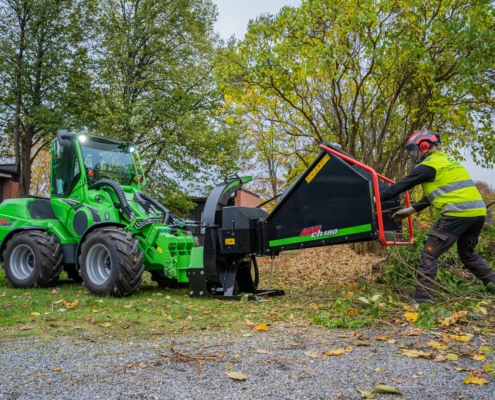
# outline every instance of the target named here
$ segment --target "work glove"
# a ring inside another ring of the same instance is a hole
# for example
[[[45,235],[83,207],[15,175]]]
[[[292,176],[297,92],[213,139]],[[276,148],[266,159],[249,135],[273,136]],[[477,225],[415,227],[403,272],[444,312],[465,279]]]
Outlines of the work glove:
[[[394,222],[399,223],[404,219],[411,215],[415,213],[417,211],[412,207],[407,207],[409,208],[402,209],[398,211],[392,215],[392,220],[393,218]]]

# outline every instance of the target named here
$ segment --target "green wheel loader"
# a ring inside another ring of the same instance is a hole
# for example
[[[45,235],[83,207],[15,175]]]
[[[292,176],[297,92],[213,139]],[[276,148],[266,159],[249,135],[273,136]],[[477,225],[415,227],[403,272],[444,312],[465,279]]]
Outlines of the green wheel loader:
[[[22,288],[50,286],[57,282],[60,273],[64,267],[71,279],[82,280],[91,293],[98,295],[109,295],[118,297],[130,295],[140,285],[143,269],[150,271],[154,280],[162,287],[176,287],[188,281],[186,271],[189,267],[201,268],[203,264],[203,247],[195,247],[195,240],[188,232],[184,221],[173,214],[155,199],[141,192],[144,178],[138,154],[133,144],[94,135],[76,134],[60,129],[51,147],[51,171],[50,198],[27,198],[6,200],[0,204],[0,258],[7,278],[14,287]]]

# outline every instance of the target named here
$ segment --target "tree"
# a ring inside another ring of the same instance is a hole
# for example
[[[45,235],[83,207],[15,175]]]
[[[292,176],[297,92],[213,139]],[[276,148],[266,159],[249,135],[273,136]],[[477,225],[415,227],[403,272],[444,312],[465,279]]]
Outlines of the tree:
[[[50,167],[50,152],[46,150],[41,150],[43,151],[38,152],[38,156],[33,160],[31,168],[31,183],[30,194],[34,196],[43,197],[49,197]]]
[[[231,43],[222,56],[219,79],[232,109],[243,116],[248,129],[262,122],[272,124],[292,153],[298,156],[302,169],[314,158],[320,143],[338,141],[347,152],[393,178],[402,176],[409,162],[408,157],[402,156],[406,140],[414,131],[425,127],[441,133],[443,143],[450,151],[459,155],[459,148],[470,146],[476,161],[489,165],[495,161],[494,100],[495,30],[494,9],[490,1],[453,0],[425,2],[418,0],[399,2],[387,0],[304,0],[299,8],[285,7],[277,16],[263,15],[251,24],[244,41]]]
[[[94,107],[90,110],[93,117],[92,128],[106,136],[117,136],[140,145],[147,175],[151,183],[149,190],[154,191],[172,208],[180,207],[187,208],[183,200],[184,194],[180,187],[184,182],[188,183],[187,191],[195,192],[213,177],[235,171],[239,152],[236,145],[238,133],[236,126],[227,124],[222,110],[223,100],[214,79],[213,72],[214,59],[219,43],[213,32],[213,24],[216,17],[216,8],[210,0],[134,0],[128,1],[102,0],[97,18],[93,27],[94,33],[92,52],[94,74]]]
[[[31,180],[31,166],[33,161],[46,146],[56,129],[67,125],[75,110],[74,105],[80,92],[84,90],[87,77],[83,69],[85,50],[82,46],[84,23],[88,2],[48,0],[0,0],[0,118],[5,137],[12,142],[15,162],[21,162],[21,179],[20,196],[28,196]]]

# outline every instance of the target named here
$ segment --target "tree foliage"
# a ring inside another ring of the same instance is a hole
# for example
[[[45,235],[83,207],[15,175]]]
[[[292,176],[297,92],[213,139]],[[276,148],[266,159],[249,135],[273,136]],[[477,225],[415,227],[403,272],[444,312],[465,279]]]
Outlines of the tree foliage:
[[[78,93],[87,81],[83,66],[86,51],[82,45],[84,24],[88,9],[89,2],[47,0],[0,0],[0,126],[3,130],[3,138],[12,148],[15,162],[21,162],[21,195],[26,196],[29,192],[31,177],[31,164],[40,151],[44,149],[50,138],[50,134],[67,123],[74,114]]]
[[[323,142],[339,142],[345,150],[379,171],[396,178],[404,173],[409,160],[402,156],[405,142],[414,131],[424,127],[440,133],[444,144],[454,153],[459,154],[459,148],[470,147],[475,160],[486,165],[495,162],[494,101],[495,31],[494,9],[490,1],[449,0],[445,1],[349,0],[304,0],[299,8],[285,7],[277,16],[265,15],[252,22],[244,41],[232,41],[223,55],[219,75],[223,89],[233,111],[242,117],[247,130],[257,136],[261,125],[277,132],[285,146],[284,153],[289,166],[297,162],[302,169],[313,159],[318,145]]]
[[[236,128],[225,123],[221,110],[222,99],[212,73],[215,55],[219,42],[213,31],[213,23],[216,17],[216,8],[210,0],[134,0],[128,1],[102,0],[93,31],[94,35],[92,51],[94,75],[93,94],[94,101],[89,110],[94,130],[107,136],[118,136],[139,144],[145,164],[146,172],[151,182],[150,191],[158,192],[167,202],[170,207],[179,206],[183,197],[180,185],[188,182],[187,191],[197,192],[211,177],[235,171],[236,161],[238,157]]]

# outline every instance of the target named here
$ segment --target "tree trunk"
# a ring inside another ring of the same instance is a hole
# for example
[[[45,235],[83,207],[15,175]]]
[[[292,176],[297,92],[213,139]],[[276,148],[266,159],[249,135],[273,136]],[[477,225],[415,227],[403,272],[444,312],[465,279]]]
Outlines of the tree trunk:
[[[21,167],[20,186],[20,197],[26,197],[29,195],[31,180],[31,162],[32,140],[34,133],[34,127],[28,125],[26,131],[22,139]]]

